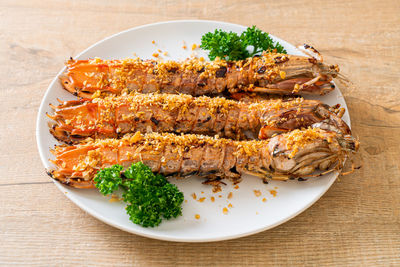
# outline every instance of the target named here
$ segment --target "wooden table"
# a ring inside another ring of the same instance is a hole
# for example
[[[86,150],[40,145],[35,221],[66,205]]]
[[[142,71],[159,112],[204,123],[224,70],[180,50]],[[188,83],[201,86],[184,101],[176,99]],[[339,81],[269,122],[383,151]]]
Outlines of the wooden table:
[[[323,4],[322,1],[236,1],[134,1],[125,0],[109,1],[2,1],[0,3],[0,59],[0,98],[2,107],[0,115],[0,265],[27,264],[32,266],[85,265],[107,266],[122,265],[148,266],[213,265],[239,266],[244,265],[303,265],[327,266],[338,265],[400,266],[400,78],[400,1],[356,1],[338,0]],[[255,25],[292,43],[306,42],[315,46],[325,57],[325,61],[340,64],[342,72],[355,84],[350,88],[342,88],[349,107],[354,133],[362,142],[359,156],[363,167],[355,173],[342,178],[312,207],[287,223],[268,231],[248,237],[224,242],[196,244],[165,242],[144,238],[115,229],[93,218],[78,208],[57,189],[45,173],[37,152],[35,136],[35,121],[40,102],[49,83],[62,67],[64,60],[104,37],[138,25],[176,19],[213,19],[248,25]]]

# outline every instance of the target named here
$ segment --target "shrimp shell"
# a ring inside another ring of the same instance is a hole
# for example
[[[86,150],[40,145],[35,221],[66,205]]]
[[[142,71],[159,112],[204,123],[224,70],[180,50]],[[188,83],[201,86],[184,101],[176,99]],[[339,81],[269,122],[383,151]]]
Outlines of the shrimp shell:
[[[102,60],[98,58],[91,60],[69,60],[66,64],[67,70],[61,77],[61,82],[65,89],[75,95],[86,98],[92,98],[96,91],[109,94],[120,94],[124,91],[147,93],[153,92],[168,93],[181,93],[196,96],[222,93],[251,92],[285,95],[323,95],[333,90],[335,86],[330,80],[338,75],[339,69],[337,65],[327,65],[314,58],[274,53],[264,53],[260,56],[240,61],[232,61],[216,60],[211,62],[198,59],[190,59],[183,61],[163,61],[134,59],[116,60]]]
[[[56,106],[51,105],[55,111],[53,115],[47,115],[56,122],[50,125],[50,131],[56,139],[68,143],[78,143],[89,137],[94,138],[116,138],[128,133],[139,131],[143,133],[158,132],[190,133],[224,137],[238,140],[259,139],[266,139],[275,134],[286,132],[291,130],[314,125],[325,122],[344,134],[350,134],[350,130],[344,122],[336,116],[332,108],[319,101],[299,98],[284,101],[279,99],[252,103],[229,100],[219,97],[214,98],[206,97],[194,97],[187,95],[161,94],[138,94],[89,100],[85,99],[63,102]]]
[[[79,188],[90,188],[94,186],[93,179],[99,169],[118,164],[127,167],[136,162],[141,161],[151,168],[153,172],[169,176],[182,176],[197,175],[211,179],[226,178],[238,182],[242,174],[249,174],[258,176],[264,179],[272,179],[285,180],[291,177],[299,177],[311,174],[316,170],[333,171],[341,168],[345,157],[350,153],[358,149],[358,142],[350,136],[343,136],[336,133],[312,128],[303,130],[295,130],[291,132],[276,136],[268,140],[256,141],[240,141],[189,134],[183,135],[153,133],[144,135],[138,132],[134,135],[128,135],[120,139],[108,139],[91,141],[74,146],[56,146],[52,152],[55,156],[54,164],[56,169],[48,171],[49,175],[62,183]]]

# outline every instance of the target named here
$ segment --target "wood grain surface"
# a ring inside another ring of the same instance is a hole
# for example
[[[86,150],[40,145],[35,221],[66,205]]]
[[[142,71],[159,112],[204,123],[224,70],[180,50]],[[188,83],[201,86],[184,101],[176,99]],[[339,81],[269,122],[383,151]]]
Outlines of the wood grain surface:
[[[400,266],[400,74],[400,1],[350,1],[346,0],[328,1],[217,1],[213,0],[199,1],[154,0],[138,1],[125,0],[107,1],[100,0],[92,1],[6,1],[0,0],[0,104],[0,242],[0,265],[60,266],[174,266],[178,265],[221,266],[266,265],[283,266]],[[93,218],[78,208],[57,189],[45,173],[37,151],[35,136],[35,122],[40,102],[50,82],[62,67],[65,59],[76,54],[104,37],[138,25],[176,19],[213,19],[248,25],[256,24],[262,29],[295,44],[308,43],[318,48],[328,62],[339,64],[343,73],[353,82],[353,86],[343,88],[351,117],[354,134],[359,137],[361,144],[359,159],[363,167],[355,173],[341,178],[316,204],[300,215],[279,227],[252,236],[224,242],[195,244],[167,242],[148,239],[115,229]]]

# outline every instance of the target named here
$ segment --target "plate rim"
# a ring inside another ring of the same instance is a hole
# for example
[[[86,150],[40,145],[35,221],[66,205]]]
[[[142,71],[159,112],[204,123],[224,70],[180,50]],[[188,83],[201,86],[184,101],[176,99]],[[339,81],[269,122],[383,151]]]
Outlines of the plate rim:
[[[235,239],[256,234],[276,227],[294,218],[309,208],[319,200],[331,187],[339,175],[337,171],[333,172],[334,177],[331,178],[325,189],[320,192],[315,198],[302,208],[289,216],[282,219],[272,224],[254,230],[222,237],[195,239],[191,239],[180,237],[176,237],[166,236],[161,233],[148,233],[137,231],[133,228],[129,228],[119,224],[97,212],[89,206],[85,205],[78,200],[71,194],[66,194],[63,189],[64,185],[52,179],[53,182],[62,193],[70,200],[81,209],[100,221],[123,231],[149,238],[166,241],[192,243],[215,242]],[[108,40],[131,31],[135,31],[143,28],[166,24],[183,23],[212,23],[229,26],[240,27],[246,27],[246,26],[234,23],[212,20],[188,19],[190,20],[170,20],[141,25],[124,30],[104,38],[96,42],[76,55],[74,58],[77,58],[90,50],[94,47]],[[42,98],[38,111],[36,122],[36,127],[35,136],[40,158],[46,170],[50,166],[49,162],[42,150],[43,145],[39,136],[39,130],[45,106],[45,101],[55,83],[59,81],[59,77],[66,69],[65,65],[56,75],[47,88]],[[270,33],[270,35],[282,42],[295,46],[292,44]],[[348,124],[351,128],[351,119],[349,113],[348,120]],[[336,89],[341,93],[340,89],[337,86]],[[343,101],[347,104],[343,97]]]

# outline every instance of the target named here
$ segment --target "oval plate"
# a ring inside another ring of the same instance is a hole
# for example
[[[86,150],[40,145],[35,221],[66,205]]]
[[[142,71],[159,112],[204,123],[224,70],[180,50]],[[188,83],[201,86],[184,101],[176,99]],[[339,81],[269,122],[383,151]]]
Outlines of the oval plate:
[[[108,202],[109,198],[103,196],[95,190],[82,190],[70,188],[55,181],[56,186],[73,202],[91,215],[108,224],[128,232],[156,239],[187,242],[205,242],[231,239],[241,237],[270,229],[291,219],[315,203],[330,187],[338,175],[337,172],[303,182],[295,181],[280,182],[276,180],[264,185],[259,178],[245,175],[237,190],[229,183],[218,193],[213,193],[211,186],[202,185],[202,179],[195,177],[184,179],[170,179],[184,194],[186,200],[183,205],[183,216],[169,221],[165,221],[157,228],[144,228],[132,223],[125,211],[125,204],[121,202]],[[159,55],[166,59],[184,59],[195,53],[200,56],[207,58],[203,51],[196,49],[192,51],[192,44],[200,44],[201,37],[204,33],[218,29],[240,33],[245,30],[246,26],[214,21],[190,21],[164,22],[137,27],[117,34],[100,41],[79,54],[75,59],[85,59],[97,57],[108,59],[116,59],[137,56],[145,59],[150,58],[158,49],[168,52],[168,56]],[[52,168],[51,164],[48,159],[53,157],[49,151],[57,142],[49,132],[46,112],[52,113],[49,103],[57,103],[57,98],[64,100],[71,100],[76,99],[64,90],[59,81],[59,75],[66,69],[64,68],[54,79],[47,90],[43,99],[38,113],[36,134],[39,153],[45,168]],[[338,103],[347,109],[344,99],[340,91],[337,89],[329,95],[315,98],[323,101],[328,104],[333,105]],[[280,42],[290,54],[304,55],[294,46],[271,35],[274,40]],[[343,119],[350,125],[350,119],[346,111]],[[261,196],[257,197],[253,190],[260,190]],[[228,214],[223,213],[223,207],[228,208]],[[197,197],[196,201],[192,196],[193,192]],[[194,218],[196,214],[200,215],[199,219]],[[203,202],[197,201],[201,198],[205,198]],[[182,49],[185,43],[188,49]],[[210,201],[213,195],[216,201]],[[228,198],[230,191],[232,196]]]

